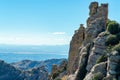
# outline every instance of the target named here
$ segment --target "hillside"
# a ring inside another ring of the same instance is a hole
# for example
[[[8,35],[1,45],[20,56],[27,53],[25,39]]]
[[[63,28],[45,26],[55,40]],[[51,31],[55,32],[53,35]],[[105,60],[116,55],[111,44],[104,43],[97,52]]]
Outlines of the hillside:
[[[22,61],[9,64],[1,60],[0,61],[0,80],[48,80],[48,76],[52,69],[52,65],[54,64],[55,65],[60,65],[64,62],[67,63],[67,60],[65,59],[49,59],[51,60],[39,61],[24,60]]]
[[[66,59],[48,59],[50,60],[40,61],[36,61],[28,60],[24,60],[17,62],[11,63],[11,65],[12,65],[18,69],[23,70],[27,70],[40,67],[44,66],[48,73],[50,73],[52,68],[53,63],[54,64],[59,65],[64,61],[68,62],[67,61]]]

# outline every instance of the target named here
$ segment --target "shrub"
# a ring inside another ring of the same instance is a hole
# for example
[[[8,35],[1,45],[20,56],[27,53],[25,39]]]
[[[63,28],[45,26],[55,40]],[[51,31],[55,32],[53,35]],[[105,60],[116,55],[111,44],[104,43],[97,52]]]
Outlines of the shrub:
[[[119,43],[119,40],[116,35],[109,35],[106,40],[105,45],[107,46],[111,45],[111,46]]]
[[[116,35],[119,41],[120,41],[120,33],[119,33]]]
[[[111,34],[115,34],[119,33],[120,29],[119,23],[118,23],[115,21],[110,21],[107,26],[107,32],[108,30]]]
[[[59,69],[58,72],[57,70],[54,74],[53,72],[52,78],[55,79],[60,73]]]
[[[110,34],[108,31],[105,31],[104,34],[104,36],[106,36]]]
[[[103,76],[101,72],[96,72],[98,73],[95,73],[92,80],[102,80]]]
[[[119,52],[120,54],[120,43],[116,45],[112,48],[113,52],[115,50]]]
[[[96,62],[98,65],[98,63],[107,61],[107,56],[105,55],[103,55],[99,57]]]

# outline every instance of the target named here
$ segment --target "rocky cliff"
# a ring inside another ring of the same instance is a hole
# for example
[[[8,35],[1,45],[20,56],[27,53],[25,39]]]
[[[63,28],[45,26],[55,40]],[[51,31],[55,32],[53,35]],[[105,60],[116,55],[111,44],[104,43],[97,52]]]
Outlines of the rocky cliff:
[[[120,64],[119,66],[120,60],[120,42],[119,44],[120,38],[120,24],[115,21],[108,20],[108,5],[107,3],[99,5],[99,3],[97,2],[91,2],[90,6],[89,7],[90,13],[89,11],[89,16],[86,22],[87,22],[87,26],[85,27],[81,24],[79,29],[75,31],[75,34],[74,34],[70,43],[70,47],[68,61],[67,70],[67,74],[63,74],[65,75],[61,78],[59,79],[64,80],[120,80]],[[59,76],[58,74],[57,78]]]

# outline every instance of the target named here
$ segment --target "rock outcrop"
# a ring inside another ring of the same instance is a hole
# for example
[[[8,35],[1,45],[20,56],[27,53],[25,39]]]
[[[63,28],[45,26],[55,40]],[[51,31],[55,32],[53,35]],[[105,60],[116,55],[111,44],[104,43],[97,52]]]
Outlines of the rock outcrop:
[[[107,62],[103,62],[95,65],[94,66],[91,70],[89,74],[88,73],[84,79],[85,80],[94,80],[95,79],[95,80],[97,79],[94,78],[98,77],[99,78],[96,80],[103,80],[102,79],[106,76]]]
[[[74,34],[70,43],[69,57],[68,60],[67,70],[67,74],[64,75],[65,77],[59,79],[66,80],[120,80],[120,41],[120,24],[115,22],[116,21],[109,21],[108,18],[108,4],[103,4],[99,5],[98,2],[92,2],[89,7],[90,13],[89,12],[89,17],[87,20],[87,26],[85,29],[82,24],[79,29],[75,31],[75,34]]]
[[[76,80],[83,80],[83,79],[88,72],[90,72],[91,68],[96,64],[96,61],[99,56],[103,55],[103,53],[106,47],[105,46],[106,35],[105,37],[103,32],[102,34],[101,32],[105,31],[106,27],[106,23],[108,18],[108,4],[102,4],[99,6],[98,2],[92,2],[89,7],[90,11],[89,15],[90,15],[88,19],[87,20],[87,26],[81,34],[80,32],[79,35],[76,37],[74,37],[76,34],[73,36],[72,41],[71,40],[72,46],[70,43],[70,50],[68,62],[69,62],[68,65],[68,75],[69,73],[71,74],[75,73],[76,70],[78,72],[76,78]],[[84,39],[83,36],[79,36],[81,35],[80,34],[82,35],[82,33],[84,33]],[[77,47],[74,47],[74,45],[77,45]],[[75,42],[78,41],[78,43]],[[89,44],[89,49],[88,47]],[[80,38],[82,39],[79,39]],[[79,44],[81,45],[78,45]],[[75,48],[77,49],[74,49]]]
[[[55,80],[60,79],[65,76],[63,75],[66,75],[67,71],[66,72],[67,66],[67,62],[68,64],[67,60],[63,60],[60,65],[57,65],[53,64],[52,69],[52,71],[50,75],[49,76],[48,80]]]
[[[85,43],[87,43],[91,42],[97,37],[99,33],[105,31],[106,27],[106,25],[108,18],[108,4],[101,4],[101,6],[99,6],[98,2],[92,2],[89,7],[90,13],[89,14],[89,18],[87,20],[87,26],[85,36]]]
[[[75,32],[74,36],[73,36],[71,41],[70,44],[69,55],[68,62],[68,66],[67,70],[69,74],[74,73],[76,70],[78,66],[79,61],[78,58],[78,54],[79,56],[78,52],[79,48],[82,44],[83,40],[84,42],[85,36],[85,29],[83,25],[84,24],[80,24],[80,28],[77,30]]]
[[[85,47],[88,43],[92,43],[90,44],[94,43],[95,38],[99,35],[98,34],[104,31],[105,31],[106,27],[106,23],[108,18],[108,4],[101,4],[101,6],[99,6],[97,2],[92,2],[89,7],[90,11],[89,15],[90,15],[88,19],[87,20],[87,26],[86,30],[83,26],[83,24],[81,24],[79,30],[76,30],[74,36],[72,38],[70,45],[69,55],[68,62],[68,69],[67,67],[68,74],[72,74],[75,73],[75,72],[78,68],[79,67],[80,55],[82,54],[81,51],[83,47],[84,49],[84,45]],[[96,45],[95,46],[98,44],[96,43],[95,43]]]
[[[88,61],[87,66],[86,68],[88,72],[90,71],[92,67],[96,64],[97,59],[101,56],[104,55],[104,52],[106,48],[105,43],[107,35],[104,35],[104,32],[103,32],[99,34],[97,38],[95,38],[94,43],[94,45],[92,49],[91,50]]]
[[[65,74],[66,78],[67,79],[61,78],[63,80],[120,80],[120,41],[120,24],[115,22],[116,21],[110,22],[112,21],[108,21],[108,4],[103,4],[99,5],[98,2],[92,2],[89,7],[90,13],[89,12],[89,17],[87,20],[87,26],[88,27],[84,28],[82,23],[80,27],[78,30],[75,31],[75,32],[70,43],[69,57],[68,60],[67,70],[67,74]]]
[[[107,71],[108,69],[107,74],[107,78],[112,78],[110,79],[118,78],[118,80],[120,80],[120,53],[118,51],[114,51],[110,54],[112,55],[109,55],[108,60],[108,66]]]

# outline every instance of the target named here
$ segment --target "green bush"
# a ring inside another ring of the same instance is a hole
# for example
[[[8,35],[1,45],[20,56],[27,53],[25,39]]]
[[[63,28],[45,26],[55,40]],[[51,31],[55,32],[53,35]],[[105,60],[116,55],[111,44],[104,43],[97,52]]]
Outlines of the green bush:
[[[98,58],[96,62],[98,65],[98,63],[107,61],[107,56],[105,55],[103,55],[99,57]]]
[[[102,80],[103,76],[104,75],[100,72],[96,72],[98,73],[95,73],[92,80]]]
[[[117,51],[120,53],[120,43],[116,45],[111,49],[114,51],[116,50]]]
[[[108,31],[105,31],[104,34],[104,36],[106,36],[110,34]]]
[[[119,41],[120,41],[120,33],[119,33],[116,35]]]
[[[52,78],[55,79],[60,73],[59,69],[58,72],[57,70],[54,74],[53,72]]]
[[[106,40],[105,44],[106,46],[110,46],[111,44],[111,46],[119,43],[119,40],[116,35],[109,35]]]
[[[119,33],[120,29],[120,27],[119,23],[118,23],[115,21],[110,21],[107,26],[107,32],[108,30],[111,34],[115,34]]]

